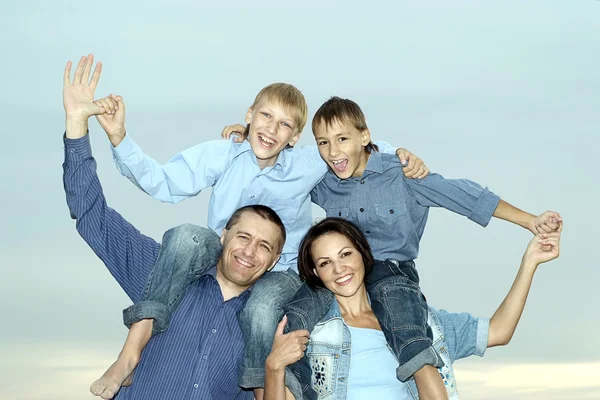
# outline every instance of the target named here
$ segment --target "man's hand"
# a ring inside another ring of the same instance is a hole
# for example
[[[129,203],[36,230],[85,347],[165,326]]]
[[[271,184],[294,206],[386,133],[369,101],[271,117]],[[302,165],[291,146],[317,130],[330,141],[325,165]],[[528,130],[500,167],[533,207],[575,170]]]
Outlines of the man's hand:
[[[237,143],[242,143],[246,138],[244,135],[246,127],[240,124],[235,124],[233,125],[229,125],[223,128],[220,136],[224,139],[229,139],[232,134],[237,137],[233,141]]]
[[[558,231],[547,233],[545,239],[540,239],[537,235],[531,240],[523,257],[524,264],[525,263],[531,264],[536,266],[540,264],[554,259],[558,257],[560,252],[560,240],[562,229],[562,224],[559,225]]]
[[[267,367],[273,371],[283,371],[288,366],[300,360],[304,355],[310,334],[307,330],[299,330],[284,334],[284,328],[287,322],[287,316],[284,316],[282,320],[277,327],[271,352],[267,358],[266,363]]]
[[[396,152],[396,154],[400,160],[405,177],[413,179],[421,179],[427,176],[430,172],[430,171],[421,159],[407,150],[403,148],[399,148]]]
[[[83,56],[80,60],[76,70],[72,82],[70,78],[72,62],[68,61],[64,71],[63,94],[63,103],[67,119],[72,118],[86,119],[93,115],[104,112],[105,111],[98,106],[93,102],[94,93],[99,80],[102,68],[102,64],[98,62],[92,76],[91,81],[89,81],[90,74],[94,58],[90,53],[87,57]]]
[[[95,104],[101,107],[105,112],[102,114],[97,114],[96,117],[99,123],[106,133],[110,141],[114,147],[117,147],[123,139],[126,133],[125,126],[125,105],[122,96],[115,95],[111,94],[110,96],[95,101]]]
[[[554,232],[558,232],[562,227],[562,219],[559,213],[552,211],[547,211],[532,219],[529,224],[528,228],[534,235],[538,235],[542,238],[546,238],[548,233]]]

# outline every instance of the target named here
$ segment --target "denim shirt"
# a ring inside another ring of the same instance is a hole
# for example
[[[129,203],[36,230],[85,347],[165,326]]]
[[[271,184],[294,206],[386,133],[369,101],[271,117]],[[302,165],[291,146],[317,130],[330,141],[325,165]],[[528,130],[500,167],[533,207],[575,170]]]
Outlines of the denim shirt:
[[[351,344],[350,331],[341,316],[338,301],[333,301],[327,314],[315,327],[311,334],[310,340],[307,346],[306,355],[310,362],[311,372],[310,383],[312,387],[318,394],[318,399],[347,399],[348,376],[350,368]],[[456,382],[452,365],[454,361],[474,354],[481,356],[486,352],[489,327],[489,318],[476,318],[466,313],[457,314],[435,309],[430,307],[428,322],[433,332],[433,345],[444,361],[445,366],[439,369],[448,393],[449,399],[454,400],[458,399]],[[408,391],[414,400],[419,398],[416,385],[413,379],[408,382]]]

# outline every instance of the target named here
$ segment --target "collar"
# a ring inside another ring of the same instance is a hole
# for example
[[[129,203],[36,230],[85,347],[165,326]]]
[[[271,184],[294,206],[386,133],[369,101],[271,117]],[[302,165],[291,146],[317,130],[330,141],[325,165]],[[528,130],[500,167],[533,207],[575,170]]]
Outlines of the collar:
[[[235,157],[247,153],[254,164],[258,166],[258,161],[256,156],[252,150],[251,146],[248,140],[243,140],[245,141],[237,145],[239,146],[236,152]],[[290,154],[286,154],[294,150],[292,148],[284,148],[279,154],[273,167],[273,168],[284,169],[287,167],[288,161]],[[233,141],[233,137],[229,140]]]

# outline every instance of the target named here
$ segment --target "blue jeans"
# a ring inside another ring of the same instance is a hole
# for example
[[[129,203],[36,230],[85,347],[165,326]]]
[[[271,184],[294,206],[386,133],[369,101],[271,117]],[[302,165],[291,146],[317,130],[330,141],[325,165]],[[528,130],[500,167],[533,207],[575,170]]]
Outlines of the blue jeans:
[[[123,311],[125,325],[129,327],[133,323],[145,318],[154,318],[153,335],[162,332],[168,328],[171,315],[179,304],[188,285],[195,281],[205,272],[216,265],[222,250],[219,236],[209,229],[189,224],[185,224],[169,230],[165,233],[157,261],[149,278],[142,300]],[[239,369],[239,386],[246,388],[264,388],[265,368],[265,361],[270,352],[277,325],[283,315],[283,306],[289,302],[301,285],[299,275],[291,269],[284,272],[268,272],[253,285],[249,299],[239,316],[239,321],[245,343],[245,354]]]
[[[399,363],[396,373],[398,379],[405,383],[413,374],[426,365],[440,367],[445,364],[432,346],[432,333],[427,323],[427,303],[420,290],[418,274],[412,261],[385,260],[376,262],[372,271],[367,278],[367,290],[369,294],[373,311],[377,317],[384,334]],[[287,331],[302,329],[313,330],[315,325],[325,316],[333,299],[332,293],[326,289],[313,290],[304,284],[284,310],[288,318]],[[310,386],[311,372],[307,356],[291,366],[289,370],[298,381],[296,385],[301,386],[303,398],[313,399],[317,396]],[[298,399],[298,393],[293,392]]]

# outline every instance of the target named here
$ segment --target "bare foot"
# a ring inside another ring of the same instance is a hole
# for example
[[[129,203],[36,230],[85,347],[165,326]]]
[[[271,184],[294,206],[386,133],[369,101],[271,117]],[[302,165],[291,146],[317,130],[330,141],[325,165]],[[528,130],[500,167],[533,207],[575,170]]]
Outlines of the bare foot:
[[[132,373],[137,364],[136,360],[129,359],[125,357],[119,357],[107,370],[102,376],[91,385],[90,390],[92,394],[106,400],[111,399],[115,396],[122,386],[130,386],[132,379]]]

